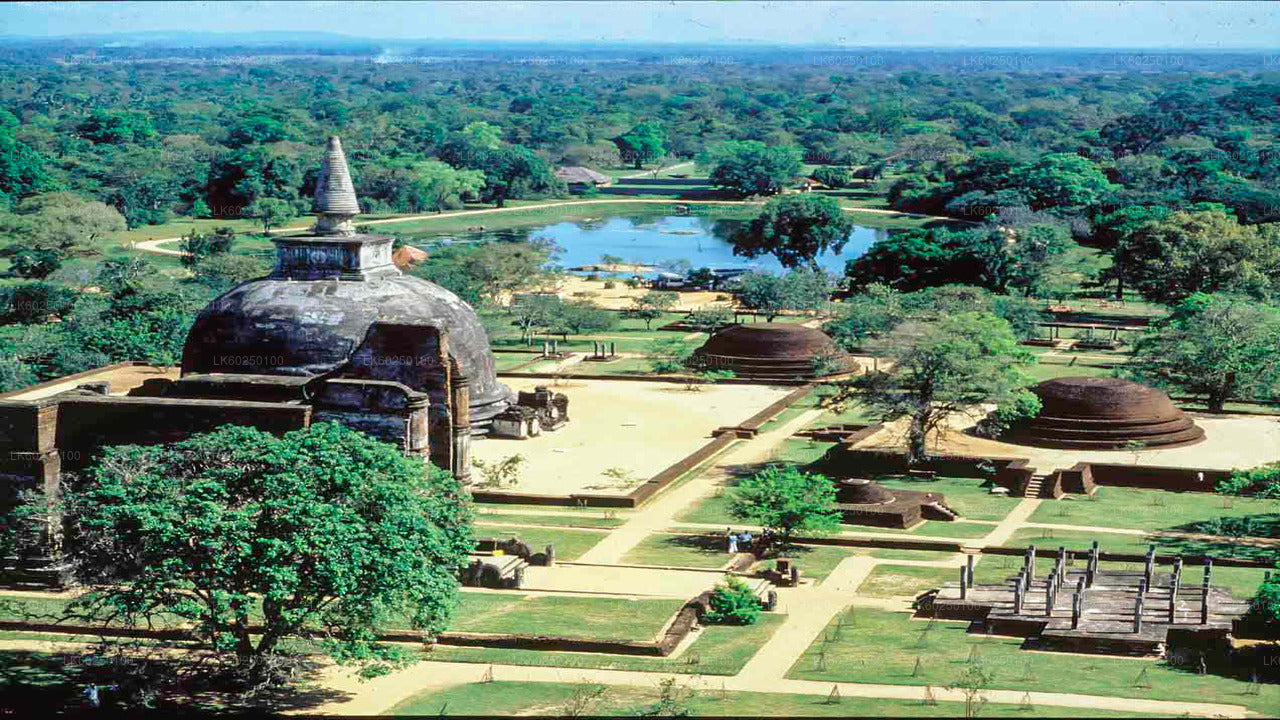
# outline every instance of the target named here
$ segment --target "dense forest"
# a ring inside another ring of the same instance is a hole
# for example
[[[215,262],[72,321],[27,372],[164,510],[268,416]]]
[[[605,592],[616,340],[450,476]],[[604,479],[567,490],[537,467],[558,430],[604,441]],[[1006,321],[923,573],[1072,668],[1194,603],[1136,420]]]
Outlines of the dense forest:
[[[0,46],[0,252],[9,263],[0,387],[124,357],[172,361],[188,313],[219,289],[262,269],[248,258],[219,255],[217,237],[190,238],[193,278],[175,282],[136,257],[103,257],[94,239],[182,217],[283,219],[307,211],[325,136],[342,135],[365,212],[415,212],[567,194],[555,166],[634,167],[694,159],[727,198],[774,193],[778,178],[750,174],[767,164],[783,177],[801,168],[833,187],[877,180],[893,209],[987,223],[974,229],[934,228],[896,232],[847,267],[853,289],[881,282],[904,292],[964,281],[992,291],[1050,297],[1086,280],[1173,304],[1195,293],[1231,290],[1269,299],[1280,290],[1280,160],[1280,69],[1261,56],[1224,53],[977,52],[687,49],[477,47],[282,46],[88,47],[68,41]],[[103,292],[88,298],[69,292],[68,263]],[[1074,251],[1080,243],[1103,250],[1087,261]],[[51,315],[66,318],[56,329],[39,321]],[[1007,252],[1009,232],[1027,241]]]

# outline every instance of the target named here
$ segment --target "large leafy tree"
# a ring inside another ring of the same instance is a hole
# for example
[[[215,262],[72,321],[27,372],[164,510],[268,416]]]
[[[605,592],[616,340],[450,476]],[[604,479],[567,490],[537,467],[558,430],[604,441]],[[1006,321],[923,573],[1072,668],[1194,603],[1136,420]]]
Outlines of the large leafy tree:
[[[6,207],[10,199],[19,198],[46,189],[50,182],[46,169],[47,161],[40,153],[25,143],[16,139],[11,128],[0,127],[0,209]]]
[[[679,302],[679,296],[676,292],[660,291],[650,291],[644,295],[633,298],[631,305],[622,311],[622,317],[639,319],[644,321],[647,329],[651,329],[652,322],[671,310]]]
[[[1219,210],[1208,209],[1177,212],[1163,219],[1140,224],[1118,247],[1116,252],[1124,256],[1124,280],[1147,300],[1173,304],[1198,292],[1210,293],[1224,291],[1242,292],[1260,298],[1273,297],[1280,289],[1280,233],[1273,227],[1240,225],[1233,217]]]
[[[613,140],[617,147],[623,159],[634,164],[635,169],[641,169],[644,162],[652,162],[662,158],[666,151],[665,146],[667,141],[665,132],[661,125],[652,121],[642,121],[625,133]]]
[[[905,418],[908,461],[914,465],[927,458],[927,437],[946,428],[948,419],[987,403],[1032,413],[1039,410],[1038,400],[1026,389],[1033,380],[1023,369],[1036,362],[1031,354],[1019,346],[1016,335],[1006,321],[990,313],[962,312],[928,320],[907,319],[878,342],[877,354],[892,361],[891,369],[839,384],[827,403],[837,407],[851,403],[864,404],[886,422]]]
[[[777,533],[784,546],[797,531],[826,533],[839,529],[840,513],[836,506],[836,491],[834,483],[823,475],[804,472],[793,466],[770,465],[757,473],[742,480],[730,497],[730,511],[734,518],[758,524]]]
[[[408,188],[409,211],[416,212],[430,210],[438,213],[448,209],[460,208],[464,198],[478,194],[486,181],[483,171],[475,170],[456,169],[443,162],[433,159],[417,164],[412,168],[413,178]]]
[[[773,254],[785,268],[793,268],[803,264],[813,268],[817,268],[817,257],[826,252],[838,252],[845,246],[855,226],[833,198],[805,193],[770,199],[754,219],[731,235],[730,240],[735,254],[753,258],[765,254]]]
[[[1235,398],[1272,397],[1280,388],[1280,308],[1238,297],[1196,294],[1183,301],[1169,318],[1161,322],[1137,343],[1133,359],[1125,367],[1138,379],[1206,399],[1210,411],[1221,411],[1228,400]]]
[[[294,206],[288,201],[280,198],[264,197],[258,197],[254,201],[244,208],[243,214],[247,217],[255,218],[262,225],[264,234],[269,232],[274,227],[280,227],[295,215]]]
[[[1072,153],[1048,154],[1032,165],[1017,168],[1011,174],[1011,185],[1020,189],[1030,197],[1032,209],[1068,209],[1095,205],[1115,189],[1097,164],[1091,160]]]
[[[35,251],[44,251],[43,257],[52,257],[58,264],[70,257],[101,252],[101,244],[126,229],[125,219],[115,209],[101,202],[89,200],[71,192],[54,192],[28,198],[19,203],[14,214],[0,219],[0,232],[16,241],[3,249],[3,254],[11,255]]]
[[[397,624],[434,632],[444,629],[456,600],[456,575],[471,547],[470,510],[461,486],[449,474],[378,441],[331,422],[276,437],[251,428],[230,426],[170,445],[108,447],[83,482],[73,484],[66,493],[69,550],[79,574],[93,589],[72,611],[98,617],[109,612],[128,625],[143,625],[160,616],[180,619],[216,653],[255,681],[266,680],[287,639],[317,641],[339,660],[378,662],[410,657],[374,643],[379,631]]]
[[[798,268],[782,276],[760,273],[749,273],[741,277],[736,290],[737,299],[744,307],[764,314],[769,322],[787,310],[806,311],[819,309],[829,300],[834,284],[831,277],[820,269]]]
[[[803,154],[800,148],[788,145],[770,146],[758,141],[745,140],[741,141],[726,141],[710,148],[699,157],[699,165],[710,169],[709,180],[712,185],[742,196],[757,194],[770,195],[780,192],[788,181],[801,171]]]

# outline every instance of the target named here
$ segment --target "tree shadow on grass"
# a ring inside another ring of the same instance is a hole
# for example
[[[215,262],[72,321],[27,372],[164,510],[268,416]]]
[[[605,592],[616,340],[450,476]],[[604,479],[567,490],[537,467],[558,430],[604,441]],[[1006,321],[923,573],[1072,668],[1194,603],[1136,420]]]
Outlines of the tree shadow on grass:
[[[120,664],[91,653],[98,646],[86,644],[83,652],[6,651],[0,658],[0,710],[39,710],[41,715],[91,709],[85,691],[90,685],[98,687],[100,709],[122,711],[168,711],[180,715],[304,711],[352,698],[349,693],[309,685],[317,677],[320,664],[312,660],[304,660],[299,663],[296,682],[262,690],[251,695],[222,686],[215,674],[190,672],[192,664],[179,657],[151,658],[126,670]]]
[[[1210,540],[1199,538],[1186,538],[1157,536],[1151,540],[1162,550],[1178,554],[1241,558],[1264,562],[1270,565],[1280,561],[1280,548],[1273,546],[1248,545],[1249,538],[1274,539],[1280,538],[1280,512],[1240,517],[1218,517],[1165,528],[1169,532],[1192,533],[1223,536],[1231,540]]]
[[[677,536],[665,536],[660,541],[663,546],[697,551],[709,555],[727,555],[724,538],[716,536],[704,536],[681,535]]]

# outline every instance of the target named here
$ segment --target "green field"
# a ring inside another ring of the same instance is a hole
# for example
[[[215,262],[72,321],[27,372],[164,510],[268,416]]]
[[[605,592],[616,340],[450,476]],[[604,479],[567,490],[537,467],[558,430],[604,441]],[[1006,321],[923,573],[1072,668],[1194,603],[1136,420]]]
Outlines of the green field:
[[[710,625],[705,627],[691,645],[678,657],[671,658],[619,655],[599,653],[549,652],[526,650],[466,647],[436,646],[425,659],[453,662],[487,663],[570,668],[589,668],[654,672],[684,672],[708,675],[735,675],[785,621],[785,616],[771,613],[762,613],[755,624],[747,626]]]
[[[994,674],[991,689],[1027,690],[1198,702],[1217,702],[1244,705],[1257,712],[1272,714],[1280,707],[1280,687],[1264,685],[1259,696],[1246,695],[1247,680],[1181,670],[1150,660],[1021,651],[1022,639],[968,634],[968,622],[932,621],[912,620],[909,615],[853,606],[831,624],[789,671],[789,678],[830,682],[851,682],[943,686],[963,675],[972,652],[976,654],[985,668]],[[1144,668],[1151,689],[1133,687]],[[844,622],[837,633],[837,622]]]
[[[1159,554],[1201,554],[1219,557],[1231,557],[1274,562],[1280,560],[1280,550],[1275,547],[1256,547],[1228,541],[1217,542],[1197,539],[1070,530],[1042,528],[1019,528],[1004,545],[1008,547],[1024,547],[1029,544],[1056,547],[1060,545],[1073,549],[1087,549],[1094,540],[1099,540],[1102,551],[1142,555],[1146,553],[1148,546],[1154,544]]]
[[[918,700],[842,697],[837,702],[828,701],[827,696],[756,692],[722,692],[713,686],[699,688],[683,709],[694,717],[755,716],[788,717],[956,717],[964,714],[964,703],[946,702],[925,706]],[[575,706],[571,697],[591,687],[588,683],[499,682],[476,683],[425,692],[410,698],[392,708],[387,714],[409,716],[569,715]],[[619,686],[609,688],[598,704],[589,705],[587,713],[597,716],[643,716],[658,704],[657,690]],[[1039,705],[1030,711],[1015,704],[986,703],[982,707],[982,717],[1080,717],[1079,709]],[[1137,714],[1090,710],[1091,717],[1133,717]]]
[[[1194,492],[1174,492],[1118,487],[1100,486],[1090,498],[1075,497],[1070,501],[1043,502],[1031,515],[1029,520],[1036,523],[1128,528],[1150,531],[1162,530],[1192,532],[1191,524],[1218,518],[1272,515],[1280,517],[1280,500],[1236,497]]]
[[[532,596],[516,593],[489,593],[463,592],[458,614],[448,628],[453,631],[487,633],[537,634],[550,636],[645,641],[654,640],[663,627],[683,605],[685,601],[670,599],[627,599],[590,597]]]
[[[717,569],[725,567],[732,558],[728,553],[723,538],[716,536],[653,534],[648,536],[624,555],[620,562],[625,565],[657,565]]]

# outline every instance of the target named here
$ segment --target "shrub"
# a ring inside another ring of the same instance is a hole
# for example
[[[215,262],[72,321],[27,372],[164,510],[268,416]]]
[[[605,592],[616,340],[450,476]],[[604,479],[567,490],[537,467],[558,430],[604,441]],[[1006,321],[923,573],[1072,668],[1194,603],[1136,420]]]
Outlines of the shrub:
[[[1261,583],[1244,618],[1245,623],[1259,630],[1268,638],[1280,638],[1280,574],[1273,574],[1270,579]]]
[[[753,625],[761,611],[761,606],[753,591],[742,580],[735,576],[728,576],[725,582],[717,585],[709,598],[709,608],[703,615],[704,622],[733,625]]]
[[[639,288],[641,283],[640,279],[634,278],[629,278],[624,281],[628,288],[635,289]]]
[[[606,280],[603,285],[604,289],[609,290],[616,288],[616,282],[613,280]]]
[[[1234,470],[1230,478],[1219,483],[1216,489],[1219,493],[1237,495],[1252,495],[1262,498],[1280,498],[1280,462],[1263,465],[1245,470]]]

